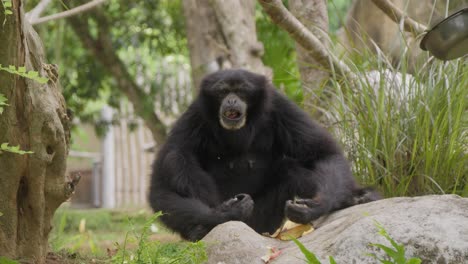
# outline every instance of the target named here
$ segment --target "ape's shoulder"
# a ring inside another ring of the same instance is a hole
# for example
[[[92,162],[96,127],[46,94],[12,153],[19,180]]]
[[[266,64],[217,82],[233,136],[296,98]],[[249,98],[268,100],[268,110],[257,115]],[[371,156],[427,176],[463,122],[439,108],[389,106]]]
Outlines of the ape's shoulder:
[[[193,146],[204,137],[205,137],[210,133],[207,122],[203,117],[202,112],[201,114],[197,106],[194,102],[179,118],[170,130],[166,143],[173,144],[181,146]]]
[[[286,123],[291,123],[297,125],[302,125],[305,127],[317,127],[318,125],[310,116],[295,103],[284,95],[276,91],[272,95],[272,100],[271,115],[275,122]]]
[[[337,142],[329,132],[320,124],[311,118],[310,115],[303,110],[292,101],[277,92],[273,98],[272,116],[273,124],[273,128],[275,132],[276,139],[287,153],[297,153],[293,155],[296,156],[307,155],[303,153],[312,153],[324,156],[337,154],[342,152],[341,148]]]

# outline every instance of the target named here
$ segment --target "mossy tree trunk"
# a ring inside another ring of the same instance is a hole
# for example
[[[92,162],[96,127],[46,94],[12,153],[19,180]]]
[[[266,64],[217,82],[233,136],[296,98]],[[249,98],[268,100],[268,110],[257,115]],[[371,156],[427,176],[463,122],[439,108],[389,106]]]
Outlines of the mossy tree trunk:
[[[0,64],[4,67],[10,65],[25,67],[29,71],[37,71],[40,76],[48,77],[49,81],[45,84],[0,70],[0,93],[7,97],[8,103],[0,117],[0,144],[7,142],[11,145],[19,145],[21,149],[34,151],[33,154],[22,155],[6,152],[0,153],[0,218],[0,255],[15,259],[20,259],[22,263],[44,263],[48,247],[48,236],[51,229],[51,220],[55,211],[59,205],[69,198],[73,191],[74,182],[68,182],[65,176],[66,162],[69,146],[70,133],[69,126],[70,121],[58,81],[56,65],[46,64],[42,44],[36,32],[25,20],[23,9],[24,0],[12,0],[12,7],[7,7],[13,14],[5,16],[5,7],[0,4],[0,23],[6,21],[0,28]]]

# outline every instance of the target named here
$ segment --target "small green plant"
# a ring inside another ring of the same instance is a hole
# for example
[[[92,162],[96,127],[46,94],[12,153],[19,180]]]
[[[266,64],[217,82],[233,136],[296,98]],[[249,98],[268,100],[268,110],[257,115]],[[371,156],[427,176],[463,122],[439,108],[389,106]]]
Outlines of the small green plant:
[[[378,257],[374,254],[368,254],[378,260],[384,264],[420,264],[422,259],[417,258],[413,258],[407,259],[405,255],[405,249],[403,244],[399,244],[393,239],[390,236],[383,226],[378,222],[374,220],[375,225],[378,229],[378,234],[385,238],[389,242],[393,248],[386,246],[382,244],[371,243],[370,245],[378,248],[384,251],[386,255],[391,259],[387,260]]]
[[[42,77],[38,75],[40,74],[36,71],[27,71],[25,67],[19,66],[21,67],[17,67],[13,65],[9,65],[8,67],[3,67],[0,63],[0,70],[1,70],[14,74],[30,79],[34,80],[42,84],[43,84],[47,83],[48,79],[49,78]]]
[[[308,264],[321,264],[321,263],[313,252],[309,251],[303,244],[296,239],[292,239],[294,242],[299,248],[303,254],[306,258]],[[329,263],[332,264],[336,264],[336,263],[335,259],[331,256],[329,256]]]
[[[2,152],[3,151],[18,154],[22,155],[27,154],[31,154],[34,152],[30,151],[27,151],[21,150],[19,145],[17,146],[9,146],[9,143],[2,143],[0,146],[0,155]]]
[[[420,264],[422,259],[416,258],[411,258],[407,259],[405,255],[405,249],[403,244],[399,244],[394,240],[390,236],[383,226],[378,222],[374,221],[375,225],[378,229],[378,234],[384,237],[390,243],[393,248],[386,246],[382,244],[372,243],[370,245],[378,248],[383,250],[389,260],[383,258],[379,258],[376,254],[372,253],[366,254],[373,257],[383,264]],[[294,242],[299,248],[305,257],[308,264],[321,264],[321,263],[314,253],[310,251],[300,242],[296,239],[293,239]],[[336,264],[335,259],[331,256],[329,256],[329,264]]]

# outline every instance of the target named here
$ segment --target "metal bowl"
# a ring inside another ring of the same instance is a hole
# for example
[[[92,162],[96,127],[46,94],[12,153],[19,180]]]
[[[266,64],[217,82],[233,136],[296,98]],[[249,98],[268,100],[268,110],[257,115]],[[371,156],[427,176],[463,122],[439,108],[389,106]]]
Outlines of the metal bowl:
[[[425,34],[420,44],[420,48],[430,52],[435,57],[442,60],[449,60],[458,58],[468,53],[468,8],[465,8],[451,15],[437,24]]]

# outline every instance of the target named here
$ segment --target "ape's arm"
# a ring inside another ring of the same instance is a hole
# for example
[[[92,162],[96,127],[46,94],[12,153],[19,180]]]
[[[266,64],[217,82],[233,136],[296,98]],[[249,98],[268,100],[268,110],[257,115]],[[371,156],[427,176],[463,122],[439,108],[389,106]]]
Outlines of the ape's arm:
[[[160,153],[153,172],[156,176],[152,182],[150,201],[155,211],[161,211],[165,214],[160,218],[170,228],[178,231],[185,238],[189,240],[196,240],[200,239],[210,231],[216,225],[232,220],[244,220],[245,217],[250,214],[253,208],[253,201],[248,197],[237,197],[228,201],[221,203],[217,189],[213,179],[199,165],[194,156],[190,152],[171,147],[169,143]]]

